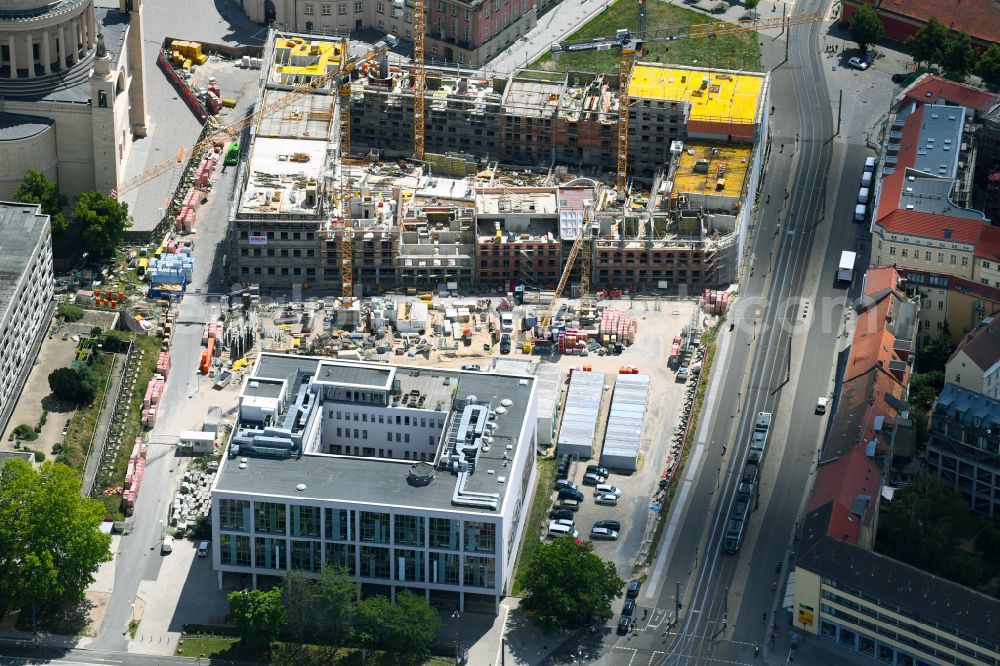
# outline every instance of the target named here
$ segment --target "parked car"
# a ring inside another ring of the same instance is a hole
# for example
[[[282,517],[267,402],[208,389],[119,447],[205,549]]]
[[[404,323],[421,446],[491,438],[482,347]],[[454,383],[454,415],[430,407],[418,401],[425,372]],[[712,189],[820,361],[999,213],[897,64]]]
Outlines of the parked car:
[[[477,364],[468,364],[461,366],[461,370],[466,371],[482,372],[483,370],[482,366]]]
[[[848,65],[852,67],[863,71],[869,68],[874,61],[875,55],[873,51],[868,51],[862,56],[857,56],[851,57],[848,61]]]
[[[678,369],[675,377],[675,381],[683,383],[687,380],[690,375],[690,370],[687,366],[683,366]]]
[[[616,506],[618,502],[619,496],[609,493],[604,493],[602,494],[596,494],[594,498],[597,504],[612,506]]]
[[[605,467],[597,465],[588,465],[586,469],[586,473],[594,473],[601,476],[608,477],[609,475],[609,470]]]
[[[569,498],[559,498],[558,503],[558,507],[575,512],[578,510],[581,503],[580,500]]]
[[[897,73],[892,75],[891,79],[893,83],[901,83],[906,80],[909,74],[903,73]]]
[[[619,619],[617,627],[617,633],[620,635],[627,635],[631,627],[631,617],[622,615]]]
[[[505,312],[500,314],[501,331],[507,333],[513,332],[514,328],[514,323],[513,314],[509,312]]]
[[[506,333],[501,335],[500,346],[500,350],[501,354],[509,354],[511,351],[511,341],[510,334]]]
[[[594,526],[590,533],[590,538],[593,540],[617,540],[618,536],[618,532],[607,528],[598,527]]]
[[[607,484],[600,484],[595,487],[595,494],[613,494],[620,497],[622,492],[615,486]]]
[[[634,579],[629,582],[628,587],[626,593],[626,598],[633,599],[637,598],[642,584],[642,581],[639,579]]]
[[[825,414],[827,409],[828,401],[828,397],[822,396],[817,399],[816,407],[815,410],[816,414]]]
[[[625,599],[621,615],[631,617],[634,613],[636,606],[635,600],[631,599]]]
[[[569,488],[575,490],[577,489],[577,484],[573,481],[566,478],[556,479],[555,486],[557,490],[565,488]]]
[[[168,535],[163,537],[163,540],[161,546],[161,554],[168,554],[172,552],[174,540],[173,536]]]
[[[608,478],[593,472],[587,472],[583,478],[583,483],[589,485],[596,485],[604,483]]]
[[[567,519],[572,520],[574,515],[573,511],[569,509],[560,508],[556,508],[551,510],[549,514],[550,519],[558,520],[561,519]]]
[[[582,493],[574,488],[561,488],[558,492],[558,499],[574,499],[581,502],[583,501],[584,497]]]
[[[621,525],[620,521],[614,520],[601,520],[594,523],[594,527],[598,527],[610,529],[616,531],[621,531]]]
[[[207,557],[210,545],[210,541],[204,540],[199,543],[197,554],[198,557]]]
[[[548,529],[548,536],[556,538],[566,536],[570,536],[575,539],[578,538],[579,535],[576,529],[565,525],[553,522],[550,522]]]
[[[558,519],[549,521],[550,527],[555,524],[563,525],[571,528],[575,528],[575,521],[571,519]]]
[[[569,469],[571,462],[571,456],[568,454],[563,454],[560,459],[560,463],[557,472],[557,479],[563,479],[567,477]]]

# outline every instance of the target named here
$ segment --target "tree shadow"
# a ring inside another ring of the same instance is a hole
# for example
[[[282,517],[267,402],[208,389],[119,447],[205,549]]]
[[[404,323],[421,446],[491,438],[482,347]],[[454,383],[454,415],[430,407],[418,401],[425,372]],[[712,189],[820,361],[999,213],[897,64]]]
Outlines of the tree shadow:
[[[39,609],[37,616],[38,632],[68,636],[80,636],[90,623],[90,614],[96,605],[88,599],[84,598],[79,603],[67,603]],[[32,615],[30,607],[21,610],[15,624],[17,630],[28,632],[32,632]]]
[[[577,663],[582,658],[589,661],[598,659],[609,647],[605,644],[615,640],[612,629],[604,624],[596,624],[573,631],[565,631],[546,634],[541,631],[523,609],[518,608],[510,613],[507,621],[506,646],[519,662],[554,664],[566,664]]]
[[[42,408],[50,413],[68,413],[72,412],[76,409],[76,405],[67,401],[56,398],[53,394],[50,393],[41,400],[41,404]]]

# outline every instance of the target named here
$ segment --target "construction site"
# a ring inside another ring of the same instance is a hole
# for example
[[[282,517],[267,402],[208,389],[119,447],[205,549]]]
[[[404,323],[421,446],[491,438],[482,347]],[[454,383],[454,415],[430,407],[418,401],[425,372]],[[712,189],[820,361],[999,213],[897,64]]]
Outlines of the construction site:
[[[767,141],[768,74],[714,70],[641,62],[634,52],[620,75],[520,71],[508,76],[389,62],[391,35],[363,56],[351,58],[347,42],[271,31],[262,59],[258,115],[241,147],[226,247],[228,280],[235,284],[259,284],[262,290],[290,292],[298,287],[344,295],[346,311],[352,299],[402,287],[445,294],[506,294],[519,284],[535,290],[556,290],[565,271],[567,295],[614,289],[680,295],[726,286],[736,280]],[[582,273],[587,272],[587,288],[581,290]]]

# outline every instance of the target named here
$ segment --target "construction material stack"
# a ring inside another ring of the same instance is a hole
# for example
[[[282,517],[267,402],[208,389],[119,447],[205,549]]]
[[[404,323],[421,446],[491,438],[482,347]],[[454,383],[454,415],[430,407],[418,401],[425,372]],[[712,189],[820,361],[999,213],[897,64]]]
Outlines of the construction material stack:
[[[194,183],[197,188],[207,189],[210,185],[210,180],[213,175],[216,164],[216,160],[210,157],[201,161],[196,169]]]
[[[700,304],[703,311],[707,314],[723,314],[727,311],[731,292],[727,291],[710,290],[706,289],[700,300]]]
[[[558,333],[557,341],[557,349],[559,353],[571,355],[574,354],[586,355],[588,336],[587,332],[577,329],[571,329]]]
[[[149,267],[146,272],[150,282],[149,297],[158,298],[183,293],[193,276],[193,267],[192,244],[171,241],[163,247],[163,252],[149,260]]]
[[[127,516],[133,515],[135,504],[143,478],[147,455],[147,448],[141,437],[137,437],[128,463],[123,493],[123,509]]]
[[[190,233],[194,232],[197,219],[197,212],[201,205],[204,194],[202,191],[192,188],[185,196],[182,202],[181,209],[176,218],[177,230],[182,233]]]
[[[599,332],[601,344],[606,346],[610,344],[634,344],[637,327],[636,320],[618,309],[606,308],[602,314],[599,326]]]
[[[156,420],[157,408],[165,386],[165,377],[159,374],[155,374],[149,383],[143,400],[142,409],[142,425],[148,429],[150,429],[155,426]]]
[[[161,352],[158,357],[156,368],[156,374],[162,375],[164,378],[168,377],[171,363],[171,357],[169,352]]]
[[[199,370],[203,374],[208,374],[211,367],[212,359],[217,356],[221,356],[223,348],[222,340],[224,332],[224,326],[222,322],[218,321],[212,321],[205,324],[203,332],[202,343],[206,348],[202,353]]]
[[[170,45],[172,63],[176,66],[179,66],[186,70],[190,70],[193,65],[201,65],[207,62],[208,56],[202,52],[202,45],[200,42],[180,40],[174,40]]]

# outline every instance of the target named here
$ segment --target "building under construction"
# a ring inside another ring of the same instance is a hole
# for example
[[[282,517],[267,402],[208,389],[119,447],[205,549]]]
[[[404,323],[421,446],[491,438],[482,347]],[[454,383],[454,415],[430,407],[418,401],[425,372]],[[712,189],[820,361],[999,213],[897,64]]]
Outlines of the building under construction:
[[[242,155],[232,208],[227,264],[232,282],[256,282],[266,289],[289,289],[298,284],[337,291],[342,283],[342,233],[352,234],[354,289],[360,294],[396,286],[451,290],[508,289],[519,283],[547,289],[555,285],[588,211],[587,249],[579,256],[591,266],[592,289],[625,288],[699,291],[734,281],[761,169],[767,129],[768,74],[710,70],[646,63],[635,64],[629,84],[628,192],[615,191],[620,107],[618,77],[601,74],[520,71],[510,76],[427,67],[424,82],[425,158],[413,162],[414,78],[407,66],[391,65],[385,56],[357,66],[350,77],[320,88],[253,126]],[[290,92],[291,86],[343,65],[347,42],[317,40],[311,35],[270,33],[259,84],[262,104]],[[342,153],[341,124],[349,126],[349,156]]]

